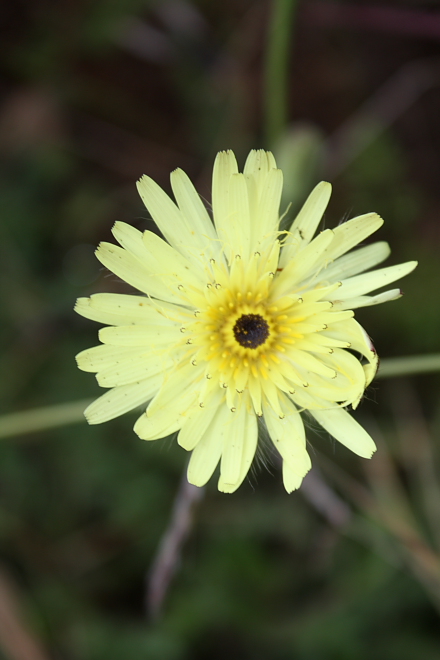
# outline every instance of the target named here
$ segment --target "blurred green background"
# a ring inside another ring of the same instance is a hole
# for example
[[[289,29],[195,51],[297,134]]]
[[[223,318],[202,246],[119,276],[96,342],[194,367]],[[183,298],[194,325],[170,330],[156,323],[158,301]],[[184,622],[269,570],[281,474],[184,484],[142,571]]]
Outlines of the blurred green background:
[[[76,402],[99,395],[94,378],[76,369],[74,354],[97,343],[97,325],[73,314],[74,299],[100,291],[129,290],[101,268],[92,253],[99,240],[110,240],[112,223],[120,219],[142,229],[153,227],[135,190],[135,180],[146,172],[170,192],[169,171],[182,166],[209,204],[211,164],[218,149],[233,148],[242,166],[249,148],[273,148],[285,170],[285,204],[291,218],[313,185],[323,177],[335,185],[325,224],[330,227],[353,215],[375,210],[387,221],[377,237],[392,244],[391,264],[418,258],[420,268],[403,282],[404,299],[357,313],[383,358],[439,351],[440,139],[440,12],[437,1],[403,0],[370,3],[364,1],[174,0],[18,0],[0,5],[0,165],[1,345],[0,392],[3,415],[72,401],[64,420],[79,418]],[[181,484],[187,456],[172,440],[144,443],[132,432],[135,414],[92,428],[81,422],[0,440],[0,658],[7,660],[197,660],[229,657],[263,660],[437,660],[440,656],[440,555],[439,376],[434,373],[375,381],[356,415],[376,439],[379,449],[372,462],[360,460],[325,436],[309,432],[314,470],[299,492],[286,496],[277,463],[258,467],[233,497],[217,493],[214,481],[199,500]],[[164,533],[176,534],[171,512],[176,503],[189,513],[181,555],[171,562],[169,587],[160,576]],[[151,579],[166,591],[163,602],[152,606]]]

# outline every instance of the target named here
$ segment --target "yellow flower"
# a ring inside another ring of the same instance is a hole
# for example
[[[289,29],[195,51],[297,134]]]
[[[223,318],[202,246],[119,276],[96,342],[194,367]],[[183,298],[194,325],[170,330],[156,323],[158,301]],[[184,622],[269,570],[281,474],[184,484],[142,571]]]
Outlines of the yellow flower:
[[[85,410],[89,424],[105,422],[141,405],[146,408],[133,427],[141,439],[154,440],[178,432],[178,443],[191,453],[187,479],[199,487],[209,480],[220,461],[219,490],[233,493],[246,477],[257,448],[259,424],[265,427],[283,462],[283,482],[288,493],[298,488],[311,466],[301,413],[306,411],[330,434],[358,455],[370,458],[376,447],[370,436],[344,409],[349,405],[355,408],[376,372],[378,359],[368,335],[354,318],[353,309],[399,298],[400,289],[366,296],[413,271],[416,261],[364,273],[389,256],[389,245],[383,241],[349,251],[378,229],[383,221],[375,212],[362,215],[313,237],[328,203],[332,186],[324,181],[315,188],[287,232],[278,231],[282,175],[270,152],[250,151],[243,173],[239,173],[233,152],[219,152],[214,165],[212,191],[213,222],[186,174],[178,169],[171,174],[171,182],[177,205],[146,175],[137,183],[140,195],[167,242],[150,231],[141,232],[118,221],[112,232],[122,247],[102,242],[96,253],[102,264],[144,295],[98,294],[77,300],[76,311],[87,318],[109,325],[98,332],[101,344],[77,355],[78,368],[95,373],[100,386],[110,389]]]

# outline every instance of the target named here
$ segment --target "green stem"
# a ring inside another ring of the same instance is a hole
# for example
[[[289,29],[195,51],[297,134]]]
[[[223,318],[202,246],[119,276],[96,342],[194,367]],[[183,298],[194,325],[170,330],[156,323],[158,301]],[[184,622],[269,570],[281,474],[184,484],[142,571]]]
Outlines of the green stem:
[[[440,371],[440,354],[432,354],[428,355],[406,357],[392,358],[381,360],[377,378],[386,378]]]
[[[83,414],[85,409],[94,399],[87,399],[68,403],[33,409],[21,412],[0,416],[0,438],[10,437],[67,425],[86,421]]]
[[[268,34],[267,53],[265,69],[265,98],[266,132],[267,147],[272,148],[276,141],[280,136],[287,125],[288,115],[288,73],[289,53],[292,40],[293,22],[294,13],[297,6],[297,0],[274,0]]]

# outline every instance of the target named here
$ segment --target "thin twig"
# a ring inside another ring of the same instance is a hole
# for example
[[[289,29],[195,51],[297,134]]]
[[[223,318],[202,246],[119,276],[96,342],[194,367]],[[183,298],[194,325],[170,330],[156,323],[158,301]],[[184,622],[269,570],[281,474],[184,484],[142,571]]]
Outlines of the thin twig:
[[[417,101],[424,93],[440,84],[439,63],[438,59],[422,59],[408,63],[402,67],[393,75],[348,118],[328,139],[325,144],[325,150],[328,156],[325,166],[326,176],[331,180],[342,173],[352,162]]]
[[[317,469],[313,468],[305,478],[302,484],[300,492],[305,499],[334,527],[339,528],[345,526],[350,522],[352,514],[350,508],[323,479]]]
[[[175,501],[169,525],[164,534],[160,543],[158,551],[148,575],[147,582],[146,605],[148,615],[153,618],[157,618],[160,614],[167,591],[179,564],[182,547],[192,528],[194,507],[202,498],[204,494],[204,488],[199,488],[188,483],[185,473],[181,483]]]
[[[20,609],[20,599],[17,590],[10,577],[0,570],[0,647],[2,651],[2,656],[10,660],[48,660],[48,656],[37,638],[30,631],[23,619]]]
[[[327,29],[344,27],[352,30],[356,28],[366,31],[376,31],[387,32],[397,36],[405,35],[412,37],[440,40],[440,12],[394,7],[382,7],[377,4],[367,5],[357,4],[353,5],[348,2],[331,2],[322,0],[304,3],[303,15],[308,22],[321,26]]]

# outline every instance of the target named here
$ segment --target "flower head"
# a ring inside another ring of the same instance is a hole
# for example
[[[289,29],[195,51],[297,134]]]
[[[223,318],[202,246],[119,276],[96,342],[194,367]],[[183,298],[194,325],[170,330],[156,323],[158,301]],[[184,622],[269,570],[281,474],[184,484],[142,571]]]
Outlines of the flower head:
[[[233,493],[246,477],[258,445],[259,423],[264,425],[283,462],[283,482],[288,493],[297,488],[311,466],[301,412],[307,411],[333,437],[360,456],[371,457],[376,448],[372,439],[346,410],[347,405],[355,408],[376,372],[378,359],[369,337],[354,317],[353,309],[398,298],[402,293],[397,289],[366,295],[408,274],[416,265],[416,261],[370,271],[391,252],[384,241],[351,250],[383,225],[380,216],[370,212],[314,236],[330,198],[331,185],[323,182],[316,186],[288,230],[279,231],[279,209],[283,176],[270,152],[250,151],[243,173],[239,173],[233,152],[219,152],[213,170],[212,200],[213,222],[185,172],[176,169],[170,178],[177,205],[146,175],[138,183],[139,194],[166,240],[149,231],[141,232],[118,221],[112,231],[121,247],[102,242],[96,253],[101,263],[143,295],[99,294],[77,300],[76,312],[109,326],[98,331],[101,344],[77,355],[78,367],[95,373],[100,386],[110,389],[86,409],[85,414],[90,424],[105,422],[141,405],[146,408],[133,427],[141,439],[154,440],[178,432],[178,443],[191,453],[187,479],[199,487],[209,480],[220,461],[219,490]]]

